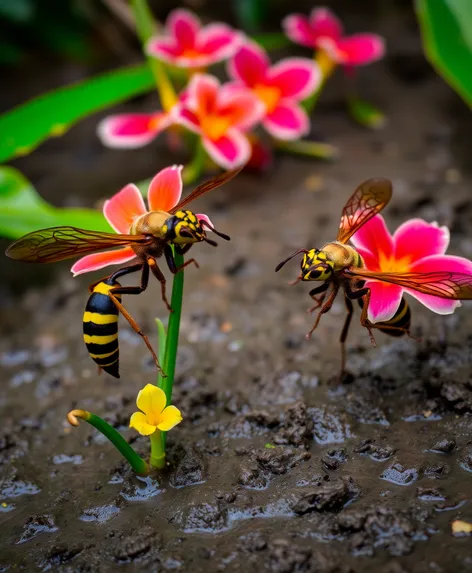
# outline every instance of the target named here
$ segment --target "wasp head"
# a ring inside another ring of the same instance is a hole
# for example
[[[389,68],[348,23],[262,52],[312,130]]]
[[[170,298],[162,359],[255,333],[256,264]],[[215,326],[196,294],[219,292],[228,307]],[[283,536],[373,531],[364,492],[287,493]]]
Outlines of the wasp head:
[[[301,262],[301,279],[304,281],[325,281],[330,279],[334,271],[334,263],[325,252],[317,249],[312,249],[305,253]]]
[[[206,220],[200,220],[192,211],[186,210],[178,211],[166,220],[162,228],[164,239],[168,242],[177,245],[186,245],[204,241],[216,247],[217,243],[207,237],[204,225],[224,239],[229,240],[228,236],[222,233],[217,232]]]

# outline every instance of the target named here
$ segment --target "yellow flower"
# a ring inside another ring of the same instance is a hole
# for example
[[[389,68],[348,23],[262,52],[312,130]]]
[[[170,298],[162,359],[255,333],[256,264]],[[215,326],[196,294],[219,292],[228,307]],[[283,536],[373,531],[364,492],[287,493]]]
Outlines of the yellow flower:
[[[180,411],[174,406],[166,406],[166,395],[162,389],[152,384],[148,384],[138,393],[137,400],[137,407],[142,411],[133,413],[130,420],[130,427],[135,429],[142,435],[151,435],[157,430],[168,431],[181,422],[183,418]]]

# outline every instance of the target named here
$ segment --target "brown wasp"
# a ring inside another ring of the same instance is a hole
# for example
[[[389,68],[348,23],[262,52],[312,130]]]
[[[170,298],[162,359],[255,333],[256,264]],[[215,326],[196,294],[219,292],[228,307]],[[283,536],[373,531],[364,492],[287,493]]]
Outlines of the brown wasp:
[[[198,219],[195,214],[183,208],[198,197],[228,182],[238,174],[241,169],[223,173],[201,184],[169,211],[150,211],[133,221],[129,235],[86,230],[68,226],[56,227],[36,231],[26,235],[8,247],[5,254],[12,259],[36,263],[51,263],[116,247],[130,246],[136,254],[137,262],[120,269],[106,278],[93,283],[89,289],[91,293],[84,316],[84,338],[90,355],[99,366],[114,376],[118,377],[118,350],[117,309],[124,316],[135,331],[143,338],[159,369],[159,362],[147,338],[132,317],[121,304],[121,294],[141,294],[147,287],[151,271],[161,285],[162,299],[171,311],[166,295],[166,280],[156,261],[163,254],[170,272],[175,274],[191,263],[198,265],[195,259],[189,259],[180,266],[176,265],[173,250],[184,255],[194,243],[203,241],[213,246],[218,244],[207,236],[205,226],[223,239],[229,240],[228,236],[215,230],[206,220]],[[121,286],[116,278],[141,270],[140,286]]]
[[[366,180],[357,188],[347,202],[342,212],[340,225],[336,241],[327,243],[320,249],[300,249],[278,264],[275,270],[279,271],[288,261],[298,254],[303,253],[300,276],[292,284],[302,281],[320,281],[321,285],[311,290],[309,294],[315,300],[315,305],[309,312],[320,308],[312,328],[306,337],[309,338],[318,325],[322,315],[330,310],[340,289],[344,289],[344,299],[347,310],[347,314],[340,338],[342,353],[342,372],[345,366],[345,344],[353,312],[352,300],[358,300],[362,308],[360,323],[368,330],[372,343],[376,345],[371,329],[376,328],[390,335],[397,336],[409,333],[411,312],[404,298],[394,316],[386,322],[371,323],[368,319],[368,312],[370,297],[370,289],[365,286],[365,281],[379,281],[393,284],[422,293],[442,298],[458,300],[472,300],[472,275],[458,272],[438,271],[424,273],[414,272],[376,272],[366,269],[363,258],[353,247],[346,244],[353,235],[368,221],[382,210],[389,203],[392,193],[392,184],[388,179],[379,178]]]

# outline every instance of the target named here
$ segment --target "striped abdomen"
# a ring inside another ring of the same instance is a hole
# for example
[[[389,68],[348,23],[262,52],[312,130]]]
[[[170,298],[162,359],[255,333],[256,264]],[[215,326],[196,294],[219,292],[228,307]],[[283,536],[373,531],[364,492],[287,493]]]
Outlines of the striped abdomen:
[[[380,329],[383,332],[392,336],[401,336],[407,332],[409,332],[411,320],[411,312],[407,302],[402,297],[400,305],[394,316],[388,321],[375,323],[375,327]],[[359,299],[360,306],[363,307],[363,300]]]
[[[83,319],[83,327],[84,339],[86,346],[91,358],[105,371],[114,377],[119,378],[119,355],[118,332],[118,319],[119,313],[117,308],[107,293],[114,287],[120,287],[119,283],[109,278],[97,284],[87,302]],[[121,300],[120,295],[115,295],[118,300]]]

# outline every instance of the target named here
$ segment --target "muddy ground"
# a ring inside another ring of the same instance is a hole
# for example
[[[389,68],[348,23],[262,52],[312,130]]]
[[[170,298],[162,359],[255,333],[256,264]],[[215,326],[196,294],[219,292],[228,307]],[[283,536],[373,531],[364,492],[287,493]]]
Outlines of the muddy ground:
[[[472,305],[466,303],[451,316],[434,316],[413,301],[413,333],[420,341],[377,335],[378,348],[372,348],[367,335],[356,323],[349,336],[348,366],[351,374],[340,384],[338,339],[345,311],[339,300],[308,343],[303,337],[310,327],[308,285],[286,285],[296,274],[296,263],[276,276],[273,267],[297,247],[318,246],[334,238],[342,206],[356,185],[367,177],[386,176],[394,181],[394,198],[384,213],[391,229],[413,215],[451,226],[451,253],[472,257],[470,143],[470,113],[428,68],[416,51],[392,39],[391,58],[362,72],[364,95],[385,109],[390,122],[382,132],[368,132],[350,122],[342,108],[336,82],[325,97],[314,122],[314,131],[339,147],[342,158],[330,164],[278,156],[274,169],[262,177],[243,174],[228,186],[199,201],[197,210],[209,213],[217,227],[232,236],[232,243],[193,248],[202,269],[188,269],[174,403],[184,412],[184,422],[169,434],[169,469],[149,479],[135,478],[110,445],[88,425],[72,429],[64,416],[73,407],[87,408],[108,419],[145,456],[149,443],[127,427],[137,391],[156,376],[144,343],[121,321],[121,381],[97,373],[82,344],[81,321],[87,284],[96,277],[72,279],[66,264],[41,268],[3,262],[0,358],[0,571],[210,571],[436,573],[472,571],[472,538],[452,536],[451,522],[457,519],[472,522]],[[59,203],[92,204],[131,180],[143,179],[169,162],[160,143],[136,152],[104,151],[93,136],[96,117],[16,163],[48,199]],[[154,339],[153,316],[166,317],[157,286],[153,283],[145,294],[125,300],[127,307]],[[152,109],[152,98],[131,102],[125,109]]]

